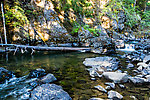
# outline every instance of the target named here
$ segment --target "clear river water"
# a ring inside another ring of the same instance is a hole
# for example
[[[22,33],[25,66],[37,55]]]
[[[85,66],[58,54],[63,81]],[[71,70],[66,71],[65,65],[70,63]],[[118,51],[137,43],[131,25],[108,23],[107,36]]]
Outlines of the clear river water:
[[[27,87],[27,82],[23,82],[24,76],[29,74],[31,70],[38,69],[36,68],[41,68],[45,69],[47,73],[52,73],[57,79],[57,81],[52,83],[58,84],[56,85],[61,85],[66,92],[71,96],[73,100],[87,100],[93,97],[99,97],[105,99],[107,99],[107,93],[104,93],[99,91],[94,88],[94,86],[99,85],[106,87],[105,82],[109,82],[110,81],[103,78],[95,78],[98,80],[92,81],[88,71],[85,69],[88,68],[83,65],[84,58],[93,57],[105,56],[107,55],[102,55],[90,53],[72,52],[37,52],[32,55],[30,53],[22,54],[18,53],[14,56],[13,53],[5,54],[0,54],[0,67],[3,67],[9,70],[14,72],[17,78],[21,77],[22,83],[23,84],[17,83],[21,85],[13,84],[12,84],[6,88],[0,88],[1,93],[0,94],[0,99],[9,100],[16,100],[19,98],[19,94],[17,94],[17,88],[19,92],[25,91],[27,90],[22,90],[25,88],[19,88],[22,87]],[[140,100],[148,100],[150,96],[150,86],[149,84],[137,86],[131,83],[125,83],[125,89],[121,89],[117,84],[114,90],[117,91],[124,96],[124,100],[133,100],[134,96]],[[124,53],[120,53],[116,55],[110,55],[112,56],[119,57],[121,64],[123,67],[122,71],[127,69],[125,69],[126,65],[126,61],[125,59],[121,59],[120,56]]]

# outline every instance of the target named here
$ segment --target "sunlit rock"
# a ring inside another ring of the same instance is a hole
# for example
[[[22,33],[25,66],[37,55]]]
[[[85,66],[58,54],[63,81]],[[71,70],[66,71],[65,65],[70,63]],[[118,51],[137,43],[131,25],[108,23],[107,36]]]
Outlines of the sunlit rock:
[[[145,78],[146,76],[147,82],[150,82],[150,75],[146,75]]]
[[[128,81],[128,75],[125,73],[109,72],[104,72],[102,75],[106,78],[111,80],[116,83],[123,83]]]
[[[113,89],[115,89],[115,83],[111,83],[107,82],[104,84],[108,85]]]
[[[108,92],[108,98],[111,99],[115,99],[115,98],[119,99],[123,99],[123,96],[117,92],[112,90]]]
[[[102,57],[90,58],[86,58],[84,62],[82,63],[86,66],[91,66],[92,68],[96,68],[93,70],[102,72],[104,71],[108,71],[106,70],[109,69],[116,70],[119,66],[118,67],[119,63],[120,62],[116,59],[118,58],[109,57],[105,56],[107,57]]]
[[[108,91],[101,86],[99,84],[98,86],[94,86],[94,88],[98,89],[98,90],[103,92],[107,92]]]
[[[31,92],[31,96],[30,100],[36,100],[34,99],[39,100],[53,100],[51,99],[58,100],[72,100],[70,96],[69,97],[68,93],[63,90],[62,87],[54,84],[42,84],[42,85],[37,87]]]
[[[119,84],[119,87],[123,89],[125,88],[125,86],[121,84]]]
[[[110,18],[106,17],[108,16],[104,16],[100,19],[102,20],[101,26],[106,29],[110,28]]]
[[[90,18],[88,18],[84,17],[83,20],[83,22],[87,24],[88,25],[92,25],[94,21],[94,19]]]

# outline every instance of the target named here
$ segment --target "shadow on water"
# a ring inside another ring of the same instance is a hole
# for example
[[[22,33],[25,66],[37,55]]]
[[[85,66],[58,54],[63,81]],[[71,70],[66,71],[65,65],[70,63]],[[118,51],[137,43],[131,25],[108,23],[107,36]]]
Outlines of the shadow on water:
[[[28,75],[30,71],[38,68],[42,68],[46,70],[47,73],[52,73],[58,80],[55,82],[54,83],[58,85],[61,85],[65,91],[67,91],[73,99],[74,100],[86,100],[93,97],[100,97],[104,99],[107,99],[107,94],[105,93],[103,93],[93,88],[94,86],[99,85],[106,87],[106,85],[104,84],[107,80],[108,83],[110,81],[103,78],[95,78],[98,80],[93,81],[91,80],[88,72],[83,64],[84,59],[90,57],[95,57],[104,56],[106,55],[102,55],[90,53],[72,52],[36,52],[36,53],[32,55],[29,53],[23,54],[17,53],[14,57],[13,53],[5,54],[0,54],[0,66],[5,68],[16,73],[14,74],[18,77],[25,76],[23,75]],[[140,96],[144,94],[136,94],[140,92],[141,91],[136,91],[137,89],[134,85],[128,84],[127,88],[126,89],[122,89],[117,86],[115,90],[123,94],[124,98],[127,99],[131,94]],[[124,67],[126,66],[125,59],[120,59],[122,64]],[[149,93],[145,92],[142,93],[148,93],[145,95],[149,95]],[[116,57],[118,55],[112,55]],[[12,90],[7,90],[7,92],[8,92]],[[121,53],[120,57],[122,55]],[[138,88],[142,89],[139,87],[138,87]],[[8,98],[11,99],[11,97]],[[130,92],[135,92],[133,93]]]

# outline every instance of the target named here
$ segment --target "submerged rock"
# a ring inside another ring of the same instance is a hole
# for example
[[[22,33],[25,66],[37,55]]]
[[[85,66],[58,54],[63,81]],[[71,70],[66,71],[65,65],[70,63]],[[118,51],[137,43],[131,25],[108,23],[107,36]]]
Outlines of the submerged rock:
[[[31,96],[30,100],[72,100],[68,93],[63,90],[62,87],[54,84],[42,84],[42,85],[37,87],[31,92]]]
[[[94,86],[94,88],[98,89],[98,90],[103,92],[107,92],[108,91],[101,86],[99,84],[98,86]]]
[[[32,70],[29,75],[28,77],[31,78],[38,78],[46,75],[45,70],[43,69],[35,69],[37,70]]]
[[[116,83],[118,83],[127,82],[128,80],[128,75],[125,73],[111,72],[104,72],[103,75],[104,77],[109,79]]]
[[[114,98],[121,99],[123,99],[123,96],[117,92],[112,90],[108,92],[108,97],[109,99],[113,99],[114,100]]]
[[[127,66],[127,68],[133,68],[135,66],[133,64],[129,63]]]
[[[145,78],[135,77],[129,77],[129,79],[132,83],[137,84],[146,82],[146,79]]]
[[[48,74],[40,79],[41,82],[45,83],[49,83],[57,80],[54,75],[49,73],[50,74]]]
[[[7,80],[12,79],[10,78],[14,77],[13,72],[12,71],[8,71],[8,70],[2,67],[0,67],[0,83],[2,83],[6,81]]]

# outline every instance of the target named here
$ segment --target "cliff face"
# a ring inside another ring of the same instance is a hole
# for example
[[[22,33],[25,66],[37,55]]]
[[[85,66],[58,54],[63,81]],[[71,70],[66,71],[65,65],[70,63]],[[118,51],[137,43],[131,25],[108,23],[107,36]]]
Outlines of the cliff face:
[[[85,45],[91,46],[92,44],[90,40],[96,37],[100,37],[104,36],[108,38],[118,39],[122,39],[131,35],[135,32],[130,29],[134,27],[128,27],[130,26],[126,24],[128,21],[127,14],[123,7],[119,6],[118,2],[114,2],[117,0],[99,0],[101,1],[93,0],[58,0],[11,0],[13,1],[6,0],[4,3],[5,11],[6,15],[7,29],[7,34],[9,38],[9,42],[13,42],[16,41],[25,44],[29,41],[33,44],[35,44],[35,41],[42,41],[48,44],[52,42],[59,42],[63,43],[68,42],[81,42],[82,47],[83,46],[87,46]],[[135,13],[134,15],[135,17],[135,21],[140,21],[141,19],[139,15]],[[1,33],[3,33],[2,28],[1,29]],[[137,26],[138,28],[138,24],[133,26]]]

